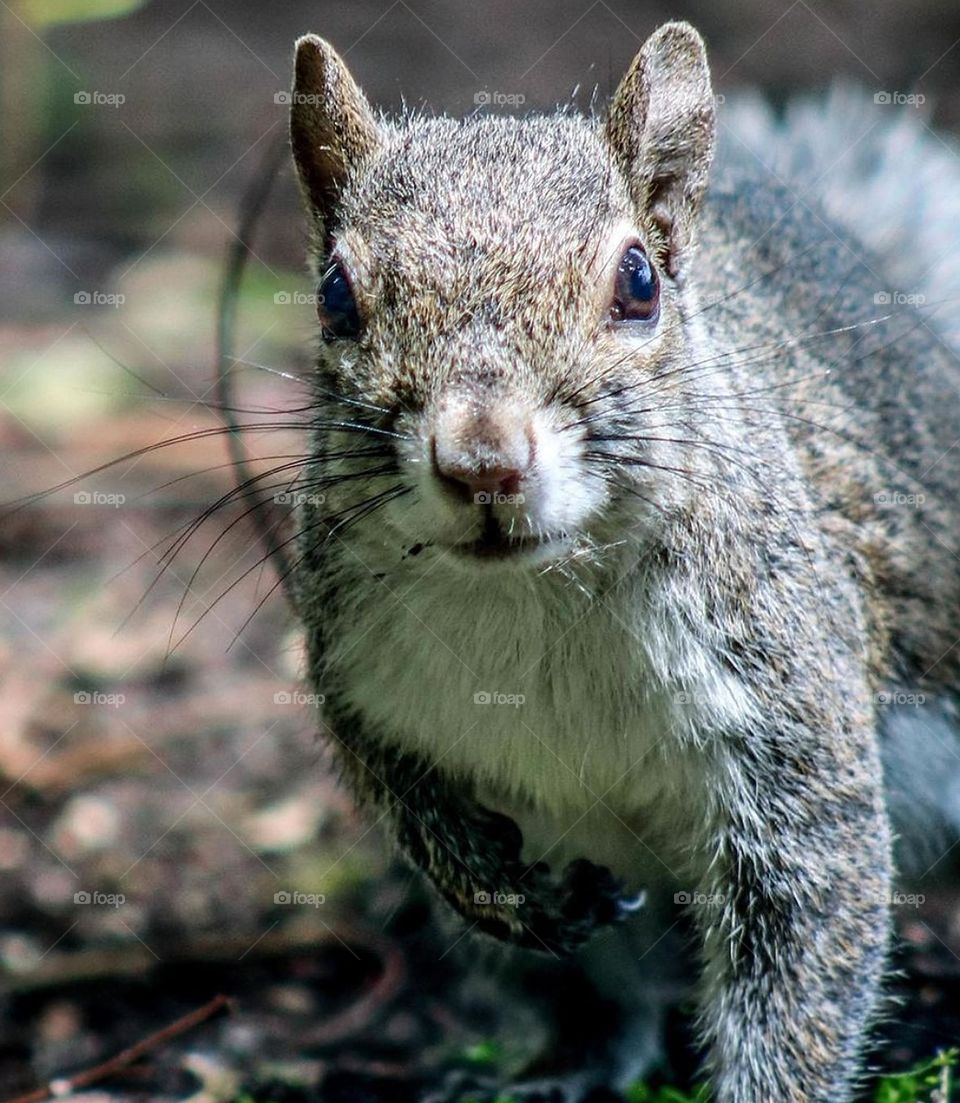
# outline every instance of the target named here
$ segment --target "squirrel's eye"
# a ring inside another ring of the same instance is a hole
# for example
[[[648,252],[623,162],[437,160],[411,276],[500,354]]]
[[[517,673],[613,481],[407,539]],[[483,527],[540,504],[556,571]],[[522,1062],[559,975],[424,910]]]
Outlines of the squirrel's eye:
[[[645,252],[639,245],[631,245],[623,254],[617,272],[613,301],[610,308],[610,318],[614,321],[655,321],[659,312],[659,279]]]
[[[348,277],[338,262],[326,272],[319,285],[317,299],[317,312],[324,338],[328,340],[357,337],[360,329],[360,319],[355,297]]]

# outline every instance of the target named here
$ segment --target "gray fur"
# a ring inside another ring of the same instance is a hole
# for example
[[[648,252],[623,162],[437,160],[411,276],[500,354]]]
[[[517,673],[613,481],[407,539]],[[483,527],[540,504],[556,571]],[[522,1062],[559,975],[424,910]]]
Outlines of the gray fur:
[[[291,136],[314,231],[317,274],[342,266],[353,283],[362,322],[357,337],[326,344],[319,355],[313,457],[303,476],[298,588],[310,646],[310,680],[323,695],[344,779],[456,909],[480,929],[535,950],[575,953],[594,933],[630,912],[630,894],[648,889],[652,917],[688,904],[702,959],[699,1016],[717,1103],[845,1101],[857,1079],[862,1046],[880,1000],[892,888],[891,835],[880,750],[885,731],[894,772],[914,728],[886,716],[883,694],[906,687],[931,701],[934,732],[951,727],[949,701],[960,680],[960,649],[953,646],[960,587],[960,449],[951,448],[960,419],[960,371],[938,328],[909,306],[877,312],[884,263],[869,247],[738,154],[727,157],[704,196],[715,122],[703,44],[692,27],[669,23],[644,45],[602,121],[571,117],[377,120],[332,48],[315,37],[300,40]],[[619,325],[610,305],[621,255],[639,241],[660,273],[660,319]],[[453,493],[439,456],[469,482],[506,469],[525,494],[479,505]],[[646,990],[639,970],[624,1002],[640,1011]],[[625,1069],[607,1066],[598,1075],[619,1084]],[[378,451],[374,460],[347,454],[359,444]]]
[[[780,118],[761,97],[742,94],[731,99],[719,110],[719,167],[736,164],[752,166],[754,172],[769,170],[880,258],[889,286],[879,290],[924,296],[924,316],[960,350],[960,256],[956,247],[960,237],[960,147],[954,137],[935,131],[930,124],[930,104],[902,106],[875,103],[875,95],[853,85],[837,84],[828,94],[792,99]]]

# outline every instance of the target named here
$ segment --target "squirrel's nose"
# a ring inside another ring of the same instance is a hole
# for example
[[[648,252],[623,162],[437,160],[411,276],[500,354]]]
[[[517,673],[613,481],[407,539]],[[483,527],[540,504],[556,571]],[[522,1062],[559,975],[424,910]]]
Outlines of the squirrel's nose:
[[[470,454],[470,450],[445,446],[443,441],[433,437],[431,444],[432,461],[434,474],[444,487],[463,501],[474,504],[495,504],[495,498],[500,495],[518,495],[532,460],[532,445],[525,435],[512,447],[504,448],[500,454],[482,459]]]
[[[493,504],[496,497],[500,495],[515,495],[519,493],[523,473],[515,467],[495,466],[487,468],[473,469],[464,465],[442,465],[438,462],[435,466],[435,471],[442,484],[465,501],[477,504]]]

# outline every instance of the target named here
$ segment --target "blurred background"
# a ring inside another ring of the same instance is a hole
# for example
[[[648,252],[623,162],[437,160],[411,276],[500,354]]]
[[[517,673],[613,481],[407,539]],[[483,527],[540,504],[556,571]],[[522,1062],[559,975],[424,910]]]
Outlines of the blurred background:
[[[878,94],[921,97],[928,124],[945,134],[960,129],[960,8],[954,0],[853,0],[638,3],[621,0],[487,0],[334,0],[267,5],[236,0],[0,0],[0,500],[7,502],[65,482],[127,453],[133,456],[3,518],[0,532],[0,1100],[96,1064],[224,992],[234,998],[233,1012],[167,1041],[137,1065],[100,1080],[90,1100],[417,1099],[438,1063],[454,1057],[467,1068],[516,1067],[546,1042],[537,1002],[575,981],[553,971],[514,997],[493,965],[467,982],[463,963],[484,952],[441,918],[337,788],[316,738],[314,706],[299,693],[300,639],[239,506],[229,500],[192,535],[189,524],[233,486],[213,399],[215,304],[241,196],[284,131],[293,39],[312,30],[334,42],[375,105],[451,112],[537,110],[609,95],[645,36],[666,18],[690,18],[706,36],[719,93],[759,87],[773,102],[847,78]],[[270,423],[300,402],[314,333],[299,196],[285,166],[258,227],[239,305],[237,395]],[[905,989],[911,1011],[895,1016],[879,1060],[902,1066],[959,1037],[960,926],[954,901],[931,899],[900,923],[914,976]],[[289,428],[250,436],[248,446],[265,461],[303,448],[293,417]],[[691,1076],[679,1027],[674,1076]]]

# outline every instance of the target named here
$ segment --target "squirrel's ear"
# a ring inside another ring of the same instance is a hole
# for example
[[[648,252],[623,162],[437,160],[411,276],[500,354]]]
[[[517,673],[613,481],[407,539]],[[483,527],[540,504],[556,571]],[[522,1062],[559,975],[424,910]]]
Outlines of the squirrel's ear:
[[[319,219],[321,232],[328,231],[343,182],[352,169],[375,152],[380,142],[380,129],[368,102],[350,74],[344,62],[329,44],[316,35],[305,35],[296,42],[295,78],[291,101],[290,133],[293,153],[302,189],[309,204]]]
[[[644,43],[613,97],[605,126],[606,138],[638,209],[650,215],[665,236],[667,270],[675,277],[681,269],[685,251],[693,243],[695,216],[706,187],[715,137],[715,109],[704,43],[697,31],[685,22],[665,23]]]

